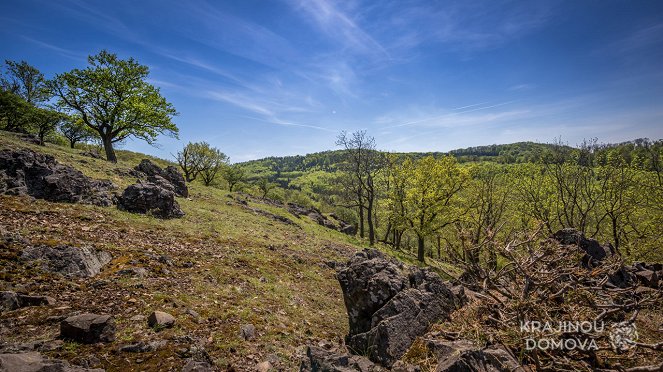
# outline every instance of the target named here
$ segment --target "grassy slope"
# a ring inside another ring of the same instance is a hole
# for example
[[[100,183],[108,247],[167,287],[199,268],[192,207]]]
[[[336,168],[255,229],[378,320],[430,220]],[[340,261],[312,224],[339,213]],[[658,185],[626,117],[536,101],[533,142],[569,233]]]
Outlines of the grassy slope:
[[[46,354],[80,363],[94,355],[107,370],[166,370],[184,365],[176,351],[200,342],[220,367],[231,365],[240,370],[248,370],[272,354],[278,356],[280,367],[290,371],[297,365],[296,352],[300,346],[318,339],[335,339],[347,333],[347,318],[334,271],[322,264],[328,260],[344,260],[356,250],[359,242],[342,234],[321,227],[304,218],[298,219],[279,208],[260,204],[253,206],[294,219],[298,226],[290,226],[253,213],[240,205],[225,191],[194,184],[190,186],[191,198],[178,200],[186,214],[185,218],[165,221],[108,208],[83,205],[58,204],[21,197],[0,196],[0,227],[10,232],[18,232],[32,243],[90,245],[110,251],[114,258],[109,267],[93,279],[68,280],[26,265],[15,257],[16,247],[0,247],[0,289],[23,289],[30,293],[51,295],[59,301],[55,307],[37,307],[20,309],[0,316],[0,339],[8,343],[54,339],[58,333],[58,323],[46,318],[50,316],[67,315],[77,311],[114,314],[118,327],[118,341],[104,346],[65,344],[64,349]],[[0,135],[0,149],[24,147],[54,155],[61,163],[72,165],[90,177],[110,179],[122,189],[136,180],[116,174],[116,170],[133,168],[145,156],[127,152],[118,152],[119,161],[117,165],[79,155],[79,151],[50,145],[45,148],[24,143],[3,131]],[[145,321],[129,321],[135,315],[146,315],[159,308],[176,316],[177,326],[157,333],[148,329]],[[119,346],[139,340],[148,340],[169,339],[168,347],[154,353],[133,354],[116,352]],[[135,266],[146,267],[151,271],[144,279],[121,277],[115,274],[118,269]],[[256,326],[258,337],[253,341],[243,341],[238,337],[240,325],[250,322]],[[169,268],[150,256],[171,255],[176,265]],[[202,315],[201,324],[185,313],[189,307]],[[100,280],[105,284],[95,289],[91,284]],[[192,261],[195,267],[187,268],[181,264]],[[196,341],[187,340],[184,336],[192,336]]]

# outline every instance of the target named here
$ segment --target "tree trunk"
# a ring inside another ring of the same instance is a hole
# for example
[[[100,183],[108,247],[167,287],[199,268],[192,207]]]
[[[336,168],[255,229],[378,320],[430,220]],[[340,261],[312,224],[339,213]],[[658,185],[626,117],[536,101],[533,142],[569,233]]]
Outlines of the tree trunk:
[[[117,163],[117,158],[115,152],[113,148],[112,139],[107,137],[102,137],[102,140],[107,159],[107,161],[114,162],[112,163]]]
[[[363,238],[365,237],[364,224],[364,209],[363,205],[360,204],[359,207],[359,223],[360,237]]]
[[[441,238],[438,234],[437,239],[437,247],[438,259],[441,259]]]
[[[418,249],[417,253],[418,257],[419,262],[425,262],[425,254],[424,237],[418,234],[417,237]]]
[[[369,231],[369,245],[373,247],[375,239],[375,234],[373,220],[373,196],[369,195],[368,199],[367,218],[368,225]]]
[[[70,141],[70,146],[72,150],[73,148],[74,150],[75,146],[76,141]]]

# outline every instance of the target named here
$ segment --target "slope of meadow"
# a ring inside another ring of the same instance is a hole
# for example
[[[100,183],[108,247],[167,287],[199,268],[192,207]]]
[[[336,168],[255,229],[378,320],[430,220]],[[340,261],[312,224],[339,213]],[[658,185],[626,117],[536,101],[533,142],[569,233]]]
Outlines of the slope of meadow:
[[[18,258],[19,248],[14,244],[2,245],[0,289],[52,296],[57,300],[56,306],[23,308],[0,315],[0,339],[5,345],[40,340],[54,340],[58,334],[58,318],[75,313],[91,312],[114,315],[117,326],[117,341],[102,346],[68,343],[44,354],[52,357],[66,359],[75,364],[101,367],[109,371],[164,370],[181,367],[187,357],[203,347],[220,368],[231,366],[240,370],[251,370],[259,362],[269,360],[279,368],[289,370],[296,367],[301,346],[320,339],[335,339],[347,333],[347,320],[341,292],[332,269],[324,263],[331,261],[345,261],[357,248],[359,242],[338,232],[323,228],[307,218],[297,218],[281,208],[250,199],[247,206],[292,219],[295,224],[290,225],[251,211],[242,201],[243,195],[195,184],[190,185],[190,198],[177,198],[186,215],[182,219],[164,220],[96,206],[47,202],[26,197],[0,196],[0,226],[5,237],[17,233],[31,244],[93,246],[110,252],[114,259],[95,278],[67,279],[26,264]],[[44,147],[30,145],[3,131],[0,137],[0,149],[27,148],[54,155],[59,162],[72,166],[93,178],[112,180],[121,190],[136,180],[125,173],[138,164],[144,155],[120,151],[117,165],[80,155],[80,151],[51,145]],[[175,328],[155,332],[137,315],[148,316],[154,309],[169,312],[177,318]],[[153,353],[134,353],[118,352],[119,347],[136,341],[167,340],[166,346]],[[246,341],[238,335],[243,324],[255,324],[257,338]],[[118,275],[118,270],[142,266],[149,271],[145,277]],[[186,312],[190,309],[201,315],[198,319]],[[158,257],[166,255],[172,260],[172,264]],[[154,159],[159,165],[166,165],[164,161]]]

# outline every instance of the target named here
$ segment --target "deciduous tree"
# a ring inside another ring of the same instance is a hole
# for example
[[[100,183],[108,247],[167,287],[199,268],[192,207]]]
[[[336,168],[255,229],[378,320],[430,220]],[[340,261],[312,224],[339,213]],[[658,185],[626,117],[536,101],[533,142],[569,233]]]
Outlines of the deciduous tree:
[[[146,81],[149,73],[148,67],[140,64],[132,58],[121,60],[117,55],[104,50],[96,55],[88,57],[89,66],[84,69],[76,69],[59,75],[48,85],[58,98],[58,104],[62,109],[79,115],[85,124],[98,133],[106,153],[107,161],[117,162],[113,144],[131,137],[139,138],[151,144],[155,142],[158,135],[163,134],[177,136],[178,129],[171,119],[177,112],[171,103],[167,102],[158,89]]]

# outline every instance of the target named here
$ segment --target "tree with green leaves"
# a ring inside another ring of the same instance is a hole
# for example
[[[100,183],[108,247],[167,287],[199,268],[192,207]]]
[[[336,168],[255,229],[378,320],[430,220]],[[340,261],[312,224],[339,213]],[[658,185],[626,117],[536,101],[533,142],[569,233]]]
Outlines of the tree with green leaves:
[[[4,130],[15,132],[27,132],[28,130],[27,126],[28,122],[26,119],[27,115],[33,107],[19,96],[6,90],[0,90],[0,124]]]
[[[47,81],[42,73],[36,68],[24,61],[19,62],[7,60],[5,61],[6,71],[0,78],[0,89],[10,92],[20,97],[30,104],[36,106],[48,100],[51,96],[47,85]]]
[[[206,149],[209,149],[209,145],[205,142],[189,142],[184,148],[177,153],[175,157],[184,174],[184,176],[187,182],[191,182],[196,179],[201,170],[201,163],[205,154]]]
[[[274,184],[276,183],[270,182],[268,177],[260,177],[256,183],[258,187],[262,193],[262,198],[266,198],[270,191],[276,187],[278,185]]]
[[[224,168],[223,175],[224,179],[228,182],[229,187],[229,191],[233,191],[234,187],[240,183],[243,182],[246,176],[244,169],[236,164]]]
[[[132,58],[126,60],[120,59],[117,55],[104,50],[96,55],[88,57],[89,66],[84,69],[76,69],[56,76],[49,86],[58,99],[58,104],[63,110],[79,115],[84,124],[97,133],[105,149],[107,160],[113,162],[117,161],[113,145],[130,137],[140,138],[152,145],[160,133],[177,137],[178,129],[170,119],[177,114],[174,107],[160,93],[159,89],[146,82],[149,72],[149,67],[140,64]]]
[[[221,174],[225,167],[227,169],[228,156],[215,147],[211,147],[208,143],[202,142],[199,151],[200,161],[198,165],[199,173],[201,179],[206,186],[213,185],[218,175]]]
[[[68,140],[71,148],[75,148],[76,143],[82,142],[86,142],[93,139],[95,137],[95,133],[91,131],[91,129],[84,124],[80,117],[65,115],[58,128],[59,132]]]
[[[459,167],[454,157],[446,156],[436,160],[431,155],[417,160],[406,159],[395,173],[402,183],[402,217],[407,226],[417,235],[417,256],[419,261],[424,262],[425,258],[425,239],[449,225],[457,221],[459,216],[458,210],[454,204],[454,199],[464,186],[469,178],[467,170]]]
[[[37,136],[39,140],[39,145],[44,146],[45,144],[45,137],[54,131],[63,120],[65,115],[56,111],[48,109],[36,107],[31,107],[25,119],[29,122],[29,125],[32,130]]]

